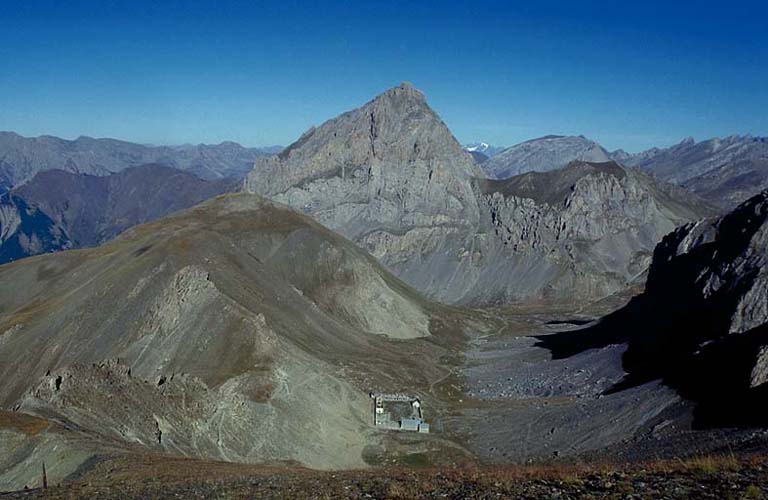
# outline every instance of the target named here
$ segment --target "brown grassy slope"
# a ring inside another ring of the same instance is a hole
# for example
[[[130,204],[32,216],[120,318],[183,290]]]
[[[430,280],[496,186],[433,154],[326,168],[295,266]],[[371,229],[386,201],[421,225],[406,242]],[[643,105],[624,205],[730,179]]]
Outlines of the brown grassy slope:
[[[488,468],[438,469],[391,469],[360,471],[320,472],[289,466],[260,467],[142,455],[105,458],[93,463],[71,481],[48,489],[10,495],[9,498],[347,498],[388,498],[395,499],[418,498],[672,498],[761,499],[768,493],[768,465],[764,456],[736,458],[732,456],[706,456],[684,461],[658,461],[629,466],[603,465],[542,465]]]
[[[368,390],[415,392],[428,402],[432,417],[451,404],[435,387],[456,361],[455,352],[462,340],[466,313],[423,300],[416,292],[385,271],[373,258],[346,240],[305,217],[251,194],[226,195],[156,222],[138,226],[112,242],[96,248],[35,257],[0,267],[0,399],[3,407],[62,421],[108,439],[138,442],[152,449],[232,461],[295,460],[318,467],[363,466],[366,447],[386,440],[370,428]]]

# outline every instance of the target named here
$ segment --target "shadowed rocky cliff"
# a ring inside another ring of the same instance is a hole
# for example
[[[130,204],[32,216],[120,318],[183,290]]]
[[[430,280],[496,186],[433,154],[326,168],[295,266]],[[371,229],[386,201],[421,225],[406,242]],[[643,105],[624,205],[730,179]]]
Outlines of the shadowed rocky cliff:
[[[30,204],[23,198],[10,193],[0,195],[0,264],[37,254],[58,251],[72,248],[73,244],[69,235],[65,228],[36,206]]]
[[[568,357],[588,349],[612,344],[629,343],[622,362],[629,375],[611,390],[618,391],[658,378],[698,404],[696,416],[698,425],[763,425],[767,422],[768,340],[768,191],[747,201],[725,216],[686,225],[666,236],[656,249],[644,293],[630,302],[626,307],[606,317],[596,326],[579,331],[541,338],[541,345],[551,349],[557,358]]]

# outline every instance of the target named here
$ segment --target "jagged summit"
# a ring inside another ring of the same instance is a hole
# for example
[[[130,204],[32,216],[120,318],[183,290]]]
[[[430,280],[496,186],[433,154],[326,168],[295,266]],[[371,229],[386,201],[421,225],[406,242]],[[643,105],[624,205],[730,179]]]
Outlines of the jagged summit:
[[[406,97],[426,101],[426,99],[423,93],[414,87],[412,83],[404,81],[397,86],[387,90],[378,97],[381,97],[386,94],[390,93],[394,94],[401,95],[405,94]]]
[[[318,178],[328,178],[340,174],[342,179],[359,167],[407,170],[413,176],[415,170],[433,171],[433,176],[440,171],[440,179],[453,175],[472,176],[480,174],[470,157],[463,153],[461,146],[442,121],[427,103],[424,94],[408,83],[403,83],[382,93],[361,107],[327,121],[318,127],[311,127],[296,141],[280,153],[277,158],[256,162],[254,169],[245,182],[246,190],[267,194],[279,193],[301,180],[311,181]],[[403,165],[411,165],[409,169],[403,169]]]
[[[382,93],[362,106],[310,129],[278,156],[256,162],[253,171],[246,177],[245,190],[262,194],[313,216],[325,225],[351,239],[377,257],[399,276],[405,276],[405,267],[418,266],[424,271],[434,264],[435,253],[455,253],[454,248],[465,247],[463,240],[473,233],[481,218],[471,179],[481,174],[478,167],[434,111],[429,107],[423,94],[408,84],[401,84]],[[436,284],[433,294],[441,296],[440,286]],[[437,280],[442,271],[433,268]],[[450,250],[440,251],[442,245],[448,245]]]
[[[434,111],[429,107],[423,94],[405,82],[384,92],[362,106],[310,129],[278,156],[258,161],[246,179],[245,190],[267,195],[302,211],[315,214],[323,223],[352,239],[362,237],[378,240],[368,248],[381,257],[380,244],[413,229],[437,225],[459,225],[470,224],[478,219],[476,203],[473,196],[470,178],[480,174],[478,168]]]

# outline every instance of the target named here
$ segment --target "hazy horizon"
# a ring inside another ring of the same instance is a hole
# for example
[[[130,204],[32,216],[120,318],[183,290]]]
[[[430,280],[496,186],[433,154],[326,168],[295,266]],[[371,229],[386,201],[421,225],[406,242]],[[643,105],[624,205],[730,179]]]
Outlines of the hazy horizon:
[[[44,133],[38,134],[22,134],[15,130],[1,129],[0,133],[14,133],[25,138],[53,137],[69,141],[74,141],[81,138],[88,138],[97,140],[106,139],[138,144],[149,147],[168,147],[172,148],[190,146],[214,146],[229,142],[234,142],[246,148],[266,149],[278,147],[285,148],[297,140],[299,136],[289,142],[282,144],[245,144],[227,139],[219,141],[205,141],[194,143],[162,143],[140,142],[120,137],[87,135],[65,136]],[[582,135],[588,139],[594,140],[610,152],[620,150],[630,153],[637,153],[645,150],[630,150],[622,147],[610,148],[591,137],[580,134],[560,134],[555,133],[524,139],[517,143],[503,144],[493,143],[480,139],[464,141],[456,137],[463,146],[484,142],[493,147],[507,148],[527,141],[539,139],[548,136]],[[702,137],[686,136],[670,142],[656,144],[646,149],[654,147],[664,148],[676,145],[689,138],[693,138],[696,143],[717,138],[724,138],[732,136],[742,136],[765,137],[757,134],[735,132],[714,137]],[[313,126],[321,125],[318,123]]]

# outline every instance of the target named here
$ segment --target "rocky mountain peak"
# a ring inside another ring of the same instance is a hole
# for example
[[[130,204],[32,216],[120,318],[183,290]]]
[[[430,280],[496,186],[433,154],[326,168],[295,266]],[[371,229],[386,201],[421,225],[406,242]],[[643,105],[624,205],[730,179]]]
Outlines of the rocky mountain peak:
[[[428,168],[428,162],[436,163],[435,168],[448,169],[451,175],[478,175],[479,171],[443,122],[427,104],[424,94],[408,83],[403,83],[382,93],[361,107],[341,115],[307,131],[295,142],[282,151],[277,158],[267,161],[257,161],[253,173],[246,183],[246,189],[258,192],[279,192],[300,178],[333,175],[341,173],[343,179],[348,169],[375,164],[384,164],[391,168],[398,168],[418,161],[420,168]],[[285,178],[269,179],[262,173],[279,169]]]
[[[310,129],[278,156],[256,162],[244,185],[246,191],[262,194],[311,215],[328,227],[353,240],[402,276],[399,266],[409,260],[414,265],[424,265],[450,234],[465,236],[472,233],[481,218],[471,180],[481,172],[443,122],[427,103],[422,93],[408,84],[402,84],[384,92],[362,106]],[[412,255],[416,248],[423,248],[424,256]]]
[[[404,81],[399,84],[399,85],[388,90],[379,96],[379,98],[383,97],[387,95],[394,95],[411,99],[419,100],[426,103],[426,99],[423,93],[415,88],[412,83]]]
[[[480,173],[472,160],[434,111],[429,107],[423,94],[407,82],[382,93],[364,105],[310,129],[277,156],[257,161],[245,184],[245,190],[270,195],[284,193],[291,188],[300,189],[309,195],[314,186],[328,182],[352,186],[357,189],[367,186],[365,198],[407,198],[417,205],[425,201],[424,191],[434,191],[432,197],[441,196],[437,191],[440,186],[450,194],[458,190],[464,192],[463,200],[471,199],[468,178]],[[439,203],[444,208],[453,204]],[[408,211],[407,201],[404,208]]]

